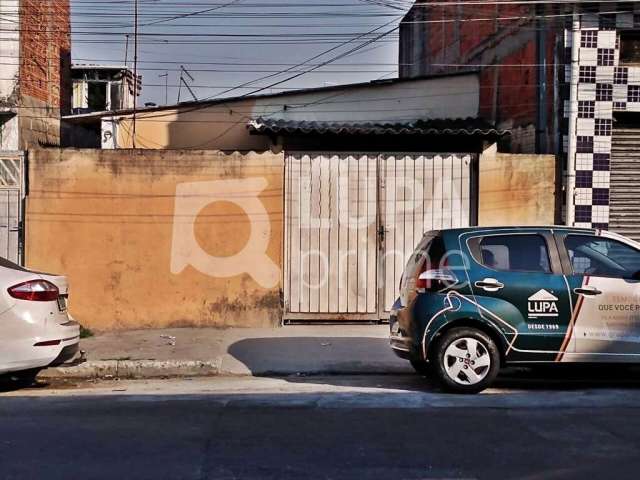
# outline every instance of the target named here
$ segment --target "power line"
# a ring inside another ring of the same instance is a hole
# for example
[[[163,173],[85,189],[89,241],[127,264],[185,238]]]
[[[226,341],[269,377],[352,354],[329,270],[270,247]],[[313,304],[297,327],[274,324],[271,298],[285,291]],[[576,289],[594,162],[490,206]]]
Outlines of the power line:
[[[134,150],[136,147],[136,117],[138,90],[139,83],[138,72],[138,33],[139,27],[138,22],[139,4],[139,0],[134,0],[135,4],[134,9],[135,14],[134,15],[134,76],[133,83],[134,81],[133,94],[134,107],[133,116],[133,136],[132,143]]]

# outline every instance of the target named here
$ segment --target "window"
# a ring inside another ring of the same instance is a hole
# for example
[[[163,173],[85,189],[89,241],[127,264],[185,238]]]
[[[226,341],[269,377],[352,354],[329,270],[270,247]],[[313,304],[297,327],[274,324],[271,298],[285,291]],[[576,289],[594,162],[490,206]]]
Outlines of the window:
[[[570,258],[574,274],[629,279],[637,279],[640,272],[640,252],[625,244],[612,239],[583,235],[570,235],[565,238],[564,243]]]
[[[446,252],[446,248],[443,239],[439,236],[434,237],[425,237],[418,248],[422,250],[420,254],[415,256],[415,264],[426,258],[428,268],[436,269],[444,266],[442,265]]]
[[[620,62],[627,64],[640,64],[640,32],[622,32],[620,36]]]
[[[125,108],[121,102],[121,97],[122,83],[110,83],[110,110],[117,110]]]
[[[481,265],[496,270],[508,271],[550,273],[551,271],[548,251],[545,239],[541,235],[527,234],[521,235],[500,235],[483,237],[479,244],[481,257]]]
[[[88,107],[90,111],[106,111],[107,101],[106,97],[107,93],[106,88],[107,84],[103,82],[88,82]]]

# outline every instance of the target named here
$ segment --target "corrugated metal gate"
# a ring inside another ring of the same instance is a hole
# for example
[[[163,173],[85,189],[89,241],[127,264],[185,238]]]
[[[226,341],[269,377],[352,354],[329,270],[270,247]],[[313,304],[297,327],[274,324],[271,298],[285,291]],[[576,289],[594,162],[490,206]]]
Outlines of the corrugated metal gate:
[[[23,264],[24,260],[23,246],[24,218],[25,165],[24,154],[20,152],[0,152],[0,256],[19,264]]]
[[[396,296],[401,273],[408,257],[424,232],[436,228],[446,228],[470,225],[472,155],[449,154],[294,153],[286,155],[285,205],[285,269],[284,274],[285,320],[375,320],[387,317]]]
[[[613,129],[612,150],[610,170],[610,205],[609,209],[610,223],[609,228],[613,231],[631,238],[640,242],[640,204],[638,194],[638,179],[640,179],[640,127],[621,126]]]
[[[384,230],[382,246],[382,264],[384,271],[382,312],[387,316],[397,297],[400,280],[407,261],[425,232],[433,229],[465,227],[470,225],[471,217],[471,155],[448,154],[432,155],[389,155],[381,158],[381,219]]]

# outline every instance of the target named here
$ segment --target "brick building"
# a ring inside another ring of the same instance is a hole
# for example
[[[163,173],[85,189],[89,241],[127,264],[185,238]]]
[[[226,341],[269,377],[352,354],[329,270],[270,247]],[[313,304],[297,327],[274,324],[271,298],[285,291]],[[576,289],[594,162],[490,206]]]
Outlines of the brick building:
[[[571,4],[530,2],[498,2],[466,5],[446,2],[416,2],[405,18],[400,32],[400,76],[409,77],[436,72],[474,69],[480,72],[481,116],[512,132],[510,143],[501,148],[515,152],[555,153],[559,160],[557,220],[580,226],[608,228],[640,240],[640,207],[635,190],[640,177],[640,4],[636,2],[576,2]]]
[[[69,0],[0,0],[0,91],[0,150],[23,150],[44,145],[56,145],[60,143],[60,117],[70,111],[70,11]]]
[[[403,21],[400,36],[400,77],[407,77],[442,72],[479,69],[481,82],[481,115],[501,127],[512,129],[511,148],[514,152],[554,153],[554,143],[558,140],[553,130],[554,80],[554,64],[559,53],[558,22],[537,19],[535,14],[553,10],[545,5],[508,3],[502,4],[498,2],[465,5],[452,0],[451,6],[442,1],[432,5],[423,1],[416,2]]]

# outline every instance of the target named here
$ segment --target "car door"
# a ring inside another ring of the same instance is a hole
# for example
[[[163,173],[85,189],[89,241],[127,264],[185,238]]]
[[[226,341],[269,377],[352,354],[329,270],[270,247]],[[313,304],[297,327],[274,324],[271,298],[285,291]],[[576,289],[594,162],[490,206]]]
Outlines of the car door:
[[[491,231],[471,235],[465,240],[472,255],[469,271],[470,285],[481,313],[488,321],[508,323],[515,339],[509,357],[510,361],[553,361],[563,349],[572,348],[566,341],[571,312],[571,305],[567,285],[551,230],[538,229],[534,230]]]
[[[634,243],[614,234],[566,233],[558,237],[561,256],[568,272],[567,276],[575,305],[573,332],[572,336],[575,340],[575,355],[566,355],[564,361],[637,361],[640,353],[640,249]]]

